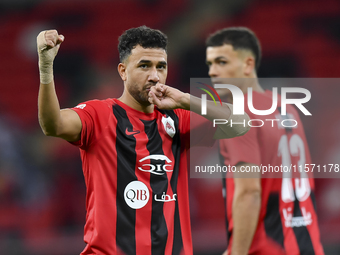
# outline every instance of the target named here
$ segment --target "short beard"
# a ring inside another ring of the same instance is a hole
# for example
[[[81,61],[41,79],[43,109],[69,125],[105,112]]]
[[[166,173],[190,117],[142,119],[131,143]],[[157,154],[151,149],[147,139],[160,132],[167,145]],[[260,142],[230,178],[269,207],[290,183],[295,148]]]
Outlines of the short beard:
[[[151,104],[148,99],[148,94],[146,90],[146,87],[152,86],[156,85],[154,84],[148,83],[147,85],[143,86],[142,90],[139,90],[139,86],[137,84],[131,85],[133,86],[128,87],[128,91],[133,98],[140,104],[144,106],[147,106],[151,105]]]

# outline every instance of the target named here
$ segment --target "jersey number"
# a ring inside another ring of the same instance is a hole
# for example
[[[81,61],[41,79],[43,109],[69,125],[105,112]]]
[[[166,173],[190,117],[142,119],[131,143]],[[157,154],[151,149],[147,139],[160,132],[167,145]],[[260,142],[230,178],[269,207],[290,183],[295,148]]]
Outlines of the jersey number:
[[[289,141],[287,135],[283,135],[280,140],[278,148],[278,156],[282,156],[282,165],[285,169],[289,169],[291,170],[283,173],[282,180],[281,195],[282,201],[286,203],[295,201],[295,197],[300,201],[304,201],[310,196],[311,190],[309,181],[307,173],[303,171],[300,172],[300,178],[294,178],[295,182],[295,193],[293,188],[292,175],[293,167],[292,165],[291,156],[298,156],[299,158],[297,165],[295,166],[296,171],[299,171],[300,168],[305,166],[306,159],[305,154],[305,150],[304,143],[300,136],[296,134],[294,134]]]

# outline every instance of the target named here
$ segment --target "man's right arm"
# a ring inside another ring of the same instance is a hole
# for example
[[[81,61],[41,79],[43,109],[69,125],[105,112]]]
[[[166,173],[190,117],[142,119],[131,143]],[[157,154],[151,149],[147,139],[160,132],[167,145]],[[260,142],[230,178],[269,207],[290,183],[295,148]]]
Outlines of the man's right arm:
[[[59,137],[69,141],[76,141],[80,139],[82,124],[79,116],[75,111],[68,109],[61,110],[59,104],[55,89],[55,86],[53,78],[53,62],[61,44],[64,40],[63,36],[58,34],[56,30],[49,30],[47,31],[42,31],[37,38],[37,44],[39,60],[40,86],[38,98],[38,111],[39,123],[45,135]]]
[[[236,170],[239,174],[234,177],[234,185],[235,183],[233,202],[232,206],[233,232],[233,240],[231,250],[231,255],[244,255],[248,254],[258,223],[259,215],[261,207],[261,179],[260,173],[242,173],[242,167],[260,167],[256,165],[242,162],[236,165]]]

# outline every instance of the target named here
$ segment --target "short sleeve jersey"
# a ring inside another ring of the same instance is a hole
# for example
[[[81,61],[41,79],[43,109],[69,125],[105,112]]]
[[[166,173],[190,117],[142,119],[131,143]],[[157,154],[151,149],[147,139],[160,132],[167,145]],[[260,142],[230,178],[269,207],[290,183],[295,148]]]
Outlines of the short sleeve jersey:
[[[242,162],[254,164],[258,166],[270,168],[276,167],[275,178],[261,178],[261,206],[258,225],[248,254],[268,255],[273,254],[287,254],[291,255],[310,254],[324,255],[323,249],[320,240],[314,193],[314,182],[312,178],[303,178],[306,176],[291,176],[285,172],[285,178],[281,178],[283,173],[280,169],[281,165],[289,167],[310,164],[311,160],[307,142],[301,121],[295,108],[291,105],[287,105],[287,115],[281,115],[281,100],[278,100],[278,106],[272,114],[266,116],[254,115],[245,104],[245,109],[251,120],[250,125],[253,126],[248,133],[243,136],[225,140],[220,140],[220,151],[223,164],[234,166]],[[233,178],[227,178],[223,181],[225,192],[226,220],[228,244],[228,250],[232,249],[233,230],[232,209],[232,204],[234,192],[234,183]],[[266,91],[265,93],[253,92],[253,104],[256,110],[266,110],[272,107],[272,91]]]
[[[153,113],[148,114],[140,112],[115,99],[106,100],[94,100],[83,103],[72,109],[78,113],[82,123],[81,139],[75,143],[80,149],[84,176],[87,188],[86,205],[87,212],[84,239],[87,244],[82,254],[124,254],[128,255],[137,254],[149,255],[154,254],[193,254],[190,225],[188,195],[187,151],[190,145],[190,112],[182,109],[170,110],[160,110],[155,107]],[[202,118],[191,128],[198,132],[208,129],[212,129],[212,123]]]

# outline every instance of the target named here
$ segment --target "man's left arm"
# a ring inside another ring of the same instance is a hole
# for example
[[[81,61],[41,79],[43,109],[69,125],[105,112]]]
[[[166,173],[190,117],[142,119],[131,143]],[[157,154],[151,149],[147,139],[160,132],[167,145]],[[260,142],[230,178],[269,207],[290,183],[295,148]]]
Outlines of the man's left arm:
[[[259,169],[258,165],[243,162],[236,165],[236,172],[234,175],[234,193],[232,207],[233,233],[233,240],[231,248],[231,255],[247,255],[251,246],[256,229],[258,225],[261,206],[261,177],[259,173],[254,173],[242,172],[245,167],[255,168]]]
[[[246,123],[248,124],[249,117],[246,113],[243,115],[236,116],[232,114],[232,105],[225,103],[224,102],[222,106],[218,105],[217,106],[211,101],[207,101],[207,114],[202,116],[211,121],[214,121],[214,119],[219,119],[228,120],[227,124],[217,125],[217,129],[214,138],[217,139],[222,139],[234,137],[244,135],[250,128]],[[188,110],[200,114],[201,110],[201,99],[193,96],[188,93],[184,93],[179,90],[163,84],[158,83],[150,89],[149,96],[149,102],[156,105],[160,109],[176,109],[178,108]],[[235,125],[231,125],[231,120],[235,123],[245,123],[244,125],[237,124]]]

